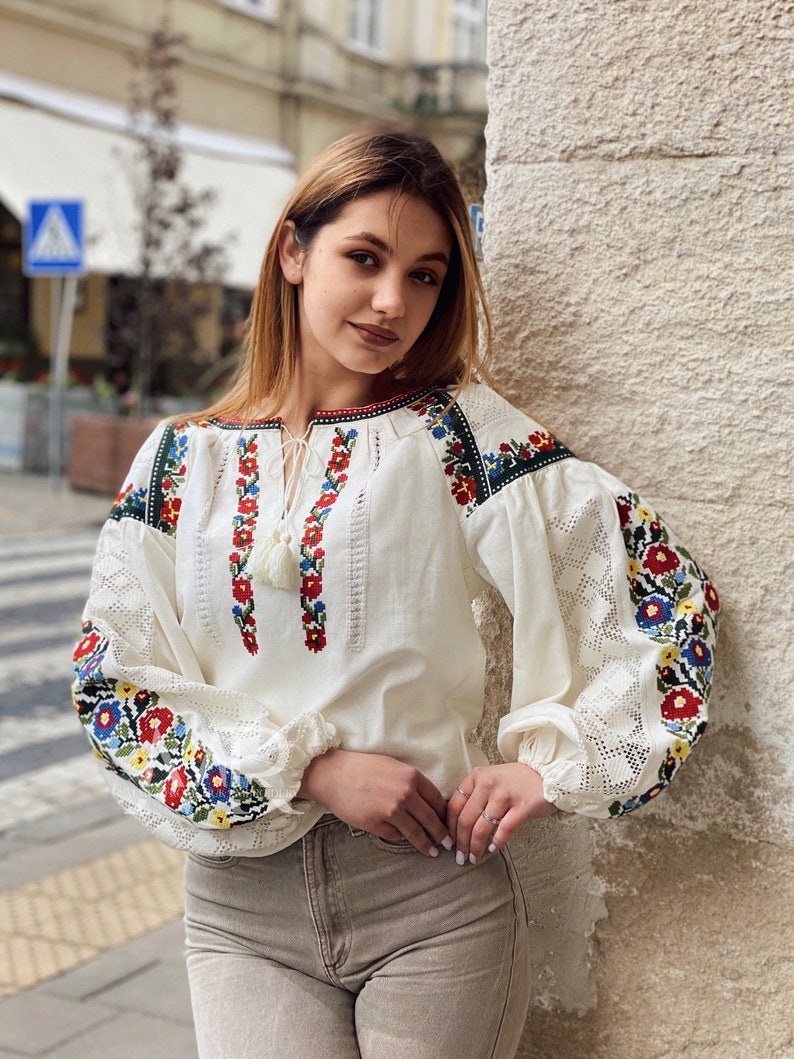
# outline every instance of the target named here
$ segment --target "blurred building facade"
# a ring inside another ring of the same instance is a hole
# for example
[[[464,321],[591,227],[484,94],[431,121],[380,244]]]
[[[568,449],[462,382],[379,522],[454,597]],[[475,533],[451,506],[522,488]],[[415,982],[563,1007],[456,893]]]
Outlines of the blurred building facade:
[[[22,228],[30,200],[79,198],[85,200],[88,274],[81,280],[72,338],[72,362],[91,376],[106,357],[109,299],[120,279],[137,274],[136,217],[129,177],[131,150],[128,107],[131,54],[141,53],[150,34],[167,14],[172,31],[185,37],[178,50],[179,140],[184,152],[186,180],[198,189],[212,188],[216,199],[206,218],[206,236],[227,248],[228,271],[201,336],[209,360],[218,355],[230,326],[244,314],[248,295],[255,284],[264,243],[299,170],[324,144],[369,121],[390,123],[430,136],[459,169],[473,201],[482,196],[486,101],[485,0],[163,0],[139,5],[123,0],[0,0],[0,315],[0,368],[36,350],[46,358],[52,344],[50,280],[24,278],[20,268]]]

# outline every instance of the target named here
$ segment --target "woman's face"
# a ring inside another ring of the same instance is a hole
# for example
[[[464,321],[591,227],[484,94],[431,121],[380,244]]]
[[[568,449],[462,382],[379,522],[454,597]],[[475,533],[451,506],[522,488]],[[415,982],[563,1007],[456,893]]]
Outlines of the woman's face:
[[[296,246],[291,225],[284,226],[280,243],[281,266],[286,279],[299,287],[299,355],[303,368],[340,381],[351,374],[375,375],[399,361],[408,352],[426,327],[437,301],[450,259],[453,239],[445,222],[426,201],[386,190],[350,202],[336,220],[321,228],[307,251],[303,252]]]

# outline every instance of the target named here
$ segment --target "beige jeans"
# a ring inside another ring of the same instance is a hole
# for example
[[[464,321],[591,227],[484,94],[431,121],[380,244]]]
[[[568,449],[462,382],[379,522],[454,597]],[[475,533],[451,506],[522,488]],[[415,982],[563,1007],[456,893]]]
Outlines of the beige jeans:
[[[476,865],[456,866],[454,854],[441,851],[437,859],[424,858],[407,843],[389,843],[326,816],[298,843],[270,857],[209,859],[189,855],[185,873],[188,970],[200,1059],[513,1059],[528,1008],[527,909],[508,853],[489,855]]]

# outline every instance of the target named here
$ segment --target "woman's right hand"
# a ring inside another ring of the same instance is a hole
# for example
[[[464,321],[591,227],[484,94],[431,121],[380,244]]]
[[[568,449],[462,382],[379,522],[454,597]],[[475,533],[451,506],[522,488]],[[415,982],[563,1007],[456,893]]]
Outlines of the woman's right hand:
[[[304,772],[298,797],[317,801],[326,806],[340,819],[352,826],[392,841],[405,838],[426,856],[437,856],[439,843],[449,850],[453,846],[445,822],[447,806],[445,800],[434,784],[415,768],[387,755],[348,751],[336,748],[314,758]]]

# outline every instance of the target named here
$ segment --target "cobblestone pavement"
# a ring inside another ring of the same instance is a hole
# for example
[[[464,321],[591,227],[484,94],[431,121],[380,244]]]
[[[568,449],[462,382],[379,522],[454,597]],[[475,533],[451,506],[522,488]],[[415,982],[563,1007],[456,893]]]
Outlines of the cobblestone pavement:
[[[182,923],[182,856],[154,841],[134,820],[122,815],[109,795],[70,704],[70,659],[87,590],[93,547],[112,498],[76,493],[44,476],[0,473],[0,798],[0,1058],[12,1059],[122,1059],[196,1056],[183,956]]]

